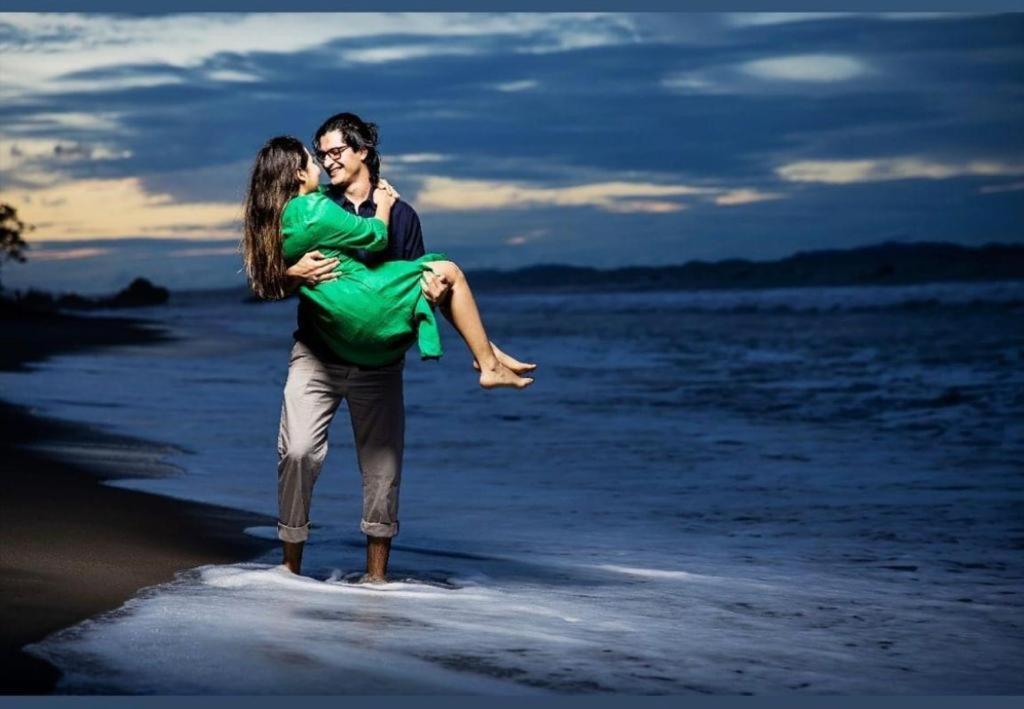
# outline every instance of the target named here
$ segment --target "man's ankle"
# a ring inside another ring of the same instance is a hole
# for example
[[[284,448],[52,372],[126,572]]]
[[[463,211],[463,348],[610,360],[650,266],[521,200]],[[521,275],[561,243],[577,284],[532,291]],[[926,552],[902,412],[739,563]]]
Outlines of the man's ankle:
[[[283,564],[289,568],[294,574],[299,574],[301,568],[301,564],[304,546],[304,542],[291,542],[283,541]]]
[[[391,537],[374,537],[367,534],[367,575],[376,578],[383,579],[386,574],[387,567],[391,543]]]

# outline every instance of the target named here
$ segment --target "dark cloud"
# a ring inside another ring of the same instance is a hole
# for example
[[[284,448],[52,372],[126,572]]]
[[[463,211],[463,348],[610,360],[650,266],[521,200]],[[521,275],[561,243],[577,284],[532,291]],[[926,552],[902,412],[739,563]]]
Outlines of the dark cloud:
[[[151,63],[79,71],[66,77],[93,84],[92,88],[54,92],[0,108],[0,118],[18,135],[94,143],[132,152],[129,159],[67,162],[69,176],[140,176],[148,188],[189,200],[240,200],[249,160],[268,136],[287,132],[307,140],[321,119],[340,110],[354,110],[381,125],[383,154],[440,153],[447,161],[394,167],[414,193],[424,175],[523,182],[540,188],[625,179],[783,192],[787,199],[723,209],[699,203],[673,214],[612,215],[589,208],[428,216],[440,247],[459,249],[478,265],[515,265],[536,260],[610,264],[734,256],[777,257],[804,246],[850,246],[899,234],[973,242],[990,236],[1020,240],[1019,192],[977,195],[977,188],[1000,178],[905,180],[848,185],[795,184],[781,181],[774,169],[796,160],[838,160],[917,155],[939,161],[1024,160],[1024,140],[1019,127],[1024,111],[1024,14],[897,21],[862,16],[731,28],[717,15],[636,16],[633,30],[614,19],[604,29],[618,44],[558,51],[556,30],[525,35],[442,37],[400,34],[341,39],[297,53],[225,52],[187,69]],[[741,69],[747,61],[807,54],[833,54],[861,62],[868,71],[844,81],[820,82],[761,79]],[[34,116],[65,111],[119,114],[117,130],[58,128]],[[665,82],[673,76],[703,76],[713,84],[706,92],[671,89]],[[426,55],[388,63],[359,61],[412,46]],[[507,245],[515,234],[542,230],[546,235]],[[0,24],[0,42],[16,43],[12,28]],[[133,79],[165,79],[172,83],[133,87]]]
[[[51,27],[45,31],[37,32],[31,36],[27,36],[16,26],[8,22],[0,21],[0,51],[15,49],[35,48],[53,43],[64,43],[81,38],[81,32],[71,27],[65,26],[57,26]]]

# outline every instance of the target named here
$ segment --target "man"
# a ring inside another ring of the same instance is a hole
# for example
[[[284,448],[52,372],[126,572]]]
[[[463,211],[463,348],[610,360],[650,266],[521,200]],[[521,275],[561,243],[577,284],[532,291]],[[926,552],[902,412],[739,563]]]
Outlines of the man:
[[[319,339],[310,324],[312,315],[305,302],[300,300],[297,330],[284,394],[278,447],[279,515],[278,534],[284,545],[284,564],[294,573],[299,574],[304,543],[308,537],[310,503],[313,486],[326,457],[328,427],[343,398],[347,401],[363,483],[363,511],[360,528],[367,538],[367,569],[360,582],[384,582],[392,538],[398,533],[398,499],[404,443],[403,357],[391,364],[374,368],[360,367],[337,358]],[[329,196],[344,209],[361,216],[372,217],[377,207],[371,198],[380,176],[377,127],[350,113],[341,113],[328,118],[314,134],[315,155],[330,178]],[[425,253],[418,214],[406,201],[397,201],[391,211],[388,248],[380,252],[357,252],[356,257],[368,265],[389,260],[418,258]],[[338,276],[332,272],[337,262],[313,251],[287,270],[293,290],[303,283],[312,286]],[[439,276],[428,274],[421,285],[429,301],[441,304],[452,284]]]

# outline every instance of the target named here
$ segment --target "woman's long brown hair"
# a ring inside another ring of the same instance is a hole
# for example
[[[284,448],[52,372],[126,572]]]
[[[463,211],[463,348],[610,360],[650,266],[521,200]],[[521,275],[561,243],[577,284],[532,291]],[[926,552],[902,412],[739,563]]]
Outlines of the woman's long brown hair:
[[[286,297],[285,280],[286,269],[281,246],[281,217],[285,205],[298,191],[296,171],[307,167],[309,156],[300,140],[290,136],[278,136],[269,140],[259,151],[252,170],[249,189],[246,195],[243,234],[240,245],[246,277],[253,293],[261,299],[280,299]]]

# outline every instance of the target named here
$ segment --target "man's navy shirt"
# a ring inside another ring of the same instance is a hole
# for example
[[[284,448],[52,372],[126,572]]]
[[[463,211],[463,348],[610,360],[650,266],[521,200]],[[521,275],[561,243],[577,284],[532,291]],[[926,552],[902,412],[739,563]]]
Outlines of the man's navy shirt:
[[[353,256],[358,260],[370,266],[387,261],[398,260],[413,260],[425,255],[425,250],[420,221],[417,212],[405,201],[397,201],[391,209],[388,230],[388,243],[386,249],[375,252],[359,250],[353,252]],[[293,337],[309,347],[321,360],[332,363],[349,364],[337,356],[321,341],[312,325],[314,306],[300,298],[298,312],[298,327]],[[376,213],[376,205],[372,198],[372,190],[369,198],[361,204],[357,212],[353,203],[346,198],[343,192],[335,194],[333,190],[328,190],[327,195],[340,206],[351,213],[364,217],[373,217]]]
[[[387,261],[398,260],[413,260],[424,255],[425,251],[419,217],[414,209],[405,201],[398,201],[393,206],[390,213],[387,248],[378,252],[356,251],[354,255],[357,259],[370,266]],[[376,213],[376,205],[372,198],[372,192],[369,198],[361,204],[357,212],[352,202],[342,194],[336,196],[329,190],[328,195],[345,210],[365,218],[374,217]]]

